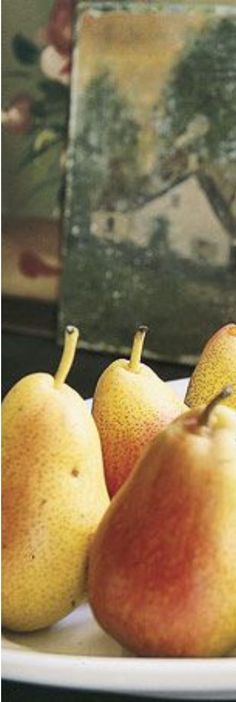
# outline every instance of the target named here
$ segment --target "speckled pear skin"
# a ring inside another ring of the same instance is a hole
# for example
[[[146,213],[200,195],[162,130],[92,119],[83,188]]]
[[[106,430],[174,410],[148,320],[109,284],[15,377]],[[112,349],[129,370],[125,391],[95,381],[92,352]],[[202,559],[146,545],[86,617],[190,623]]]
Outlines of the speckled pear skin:
[[[2,414],[2,587],[2,620],[4,626],[17,631],[34,630],[49,626],[71,611],[85,597],[87,577],[88,551],[91,539],[109,502],[105,484],[100,441],[95,423],[82,399],[76,391],[64,384],[55,390],[53,378],[48,374],[37,373],[24,378],[15,385],[3,401]]]
[[[99,431],[102,446],[105,476],[109,495],[113,496],[131,473],[144,449],[153,438],[170,422],[187,408],[175,393],[172,388],[163,381],[145,364],[140,363],[138,372],[129,371],[129,361],[125,359],[118,359],[109,365],[98,380],[94,395],[92,412]]]
[[[235,447],[236,413],[228,407],[216,408],[211,426],[196,430],[196,410],[191,410],[174,421],[154,440],[142,457],[136,469],[113,499],[99,526],[91,547],[89,563],[89,599],[94,615],[101,626],[123,646],[135,654],[143,656],[200,657],[222,656],[230,652],[236,645],[236,454]]]
[[[185,401],[189,407],[194,408],[206,403],[217,394],[225,385],[232,385],[234,392],[226,399],[226,404],[236,410],[236,324],[231,323],[221,327],[208,341],[204,348],[188,385]]]

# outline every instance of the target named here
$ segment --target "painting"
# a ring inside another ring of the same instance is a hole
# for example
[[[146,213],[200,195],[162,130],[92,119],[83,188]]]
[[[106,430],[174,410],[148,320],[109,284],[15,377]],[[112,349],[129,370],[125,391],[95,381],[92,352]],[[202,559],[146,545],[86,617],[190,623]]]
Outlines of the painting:
[[[2,117],[2,162],[3,166],[2,205],[3,220],[2,233],[2,289],[4,298],[22,298],[26,300],[39,300],[51,303],[57,301],[61,268],[60,254],[61,242],[61,216],[64,198],[64,182],[69,106],[72,33],[73,0],[16,0],[12,2],[3,0],[2,8],[3,24]]]
[[[89,348],[125,352],[129,348],[134,328],[141,323],[149,327],[145,356],[187,363],[195,361],[206,338],[223,324],[236,319],[236,9],[233,2],[132,2],[119,0],[115,2],[78,2],[72,73],[69,143],[64,224],[64,251],[59,320],[60,330],[69,321],[80,326],[83,344]]]

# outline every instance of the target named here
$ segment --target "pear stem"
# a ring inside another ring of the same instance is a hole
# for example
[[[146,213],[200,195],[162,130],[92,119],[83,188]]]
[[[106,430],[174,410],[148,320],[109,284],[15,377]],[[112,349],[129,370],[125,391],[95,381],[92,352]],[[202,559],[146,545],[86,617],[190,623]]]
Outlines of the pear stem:
[[[73,362],[76,350],[77,343],[79,336],[79,331],[76,327],[72,326],[67,326],[65,332],[65,338],[63,351],[61,359],[57,370],[54,377],[54,387],[57,388],[63,384],[69,372]]]
[[[233,390],[231,386],[230,385],[223,388],[209,403],[204,409],[199,418],[198,423],[199,426],[207,426],[209,421],[210,416],[213,410],[217,404],[224,400],[231,395]]]
[[[140,326],[137,330],[134,337],[131,352],[128,369],[133,372],[138,372],[142,354],[145,337],[148,330],[148,326]]]

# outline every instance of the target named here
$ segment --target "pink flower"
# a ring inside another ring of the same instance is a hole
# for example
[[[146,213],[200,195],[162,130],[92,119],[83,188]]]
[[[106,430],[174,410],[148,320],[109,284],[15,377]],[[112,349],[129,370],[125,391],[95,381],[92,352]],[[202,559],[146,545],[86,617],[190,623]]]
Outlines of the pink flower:
[[[72,46],[72,20],[74,1],[72,0],[56,0],[56,1],[50,15],[47,30],[47,42],[55,47],[55,48],[60,54],[65,55],[70,54]]]
[[[56,0],[49,17],[49,22],[48,26],[40,29],[40,41],[47,45],[42,49],[40,62],[41,68],[44,74],[51,79],[62,83],[65,85],[69,84],[70,79],[71,65],[72,35],[72,20],[74,0]]]
[[[32,116],[31,109],[32,101],[30,97],[26,94],[18,94],[14,99],[11,105],[7,109],[2,111],[2,123],[7,130],[13,133],[24,133],[29,131],[32,125]]]
[[[50,45],[42,49],[40,60],[40,66],[42,71],[46,76],[52,80],[58,81],[65,85],[69,84],[70,78],[70,73],[71,67],[70,60],[65,56],[58,52],[54,46]]]

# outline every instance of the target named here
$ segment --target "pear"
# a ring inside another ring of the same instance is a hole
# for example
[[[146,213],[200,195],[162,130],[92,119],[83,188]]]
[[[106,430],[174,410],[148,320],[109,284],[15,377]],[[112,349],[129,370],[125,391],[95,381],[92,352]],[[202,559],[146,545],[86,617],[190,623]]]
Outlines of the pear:
[[[13,630],[21,631],[34,630],[49,626],[71,611],[85,596],[89,543],[109,502],[104,477],[100,440],[95,423],[84,401],[77,392],[64,382],[74,357],[79,331],[73,327],[66,328],[64,349],[59,367],[54,377],[46,373],[37,373],[26,376],[13,387],[3,401],[2,414],[2,496],[3,500],[2,523],[2,595],[3,625]]]
[[[227,394],[223,393],[204,409],[190,410],[178,418],[154,439],[142,457],[135,470],[111,502],[109,507],[98,528],[91,547],[89,563],[89,600],[95,616],[102,627],[122,645],[138,655],[183,657],[220,656],[229,652],[236,644],[236,411],[217,403]]]
[[[185,399],[186,404],[190,407],[194,408],[206,403],[220,391],[221,387],[225,384],[231,384],[236,391],[236,324],[231,323],[223,326],[211,336],[203,349],[198,362],[189,382]],[[234,392],[227,399],[226,404],[236,410],[236,392]]]
[[[102,445],[105,475],[108,491],[111,498],[116,493],[133,469],[143,450],[153,437],[175,418],[186,409],[183,403],[170,386],[160,379],[154,371],[145,364],[141,363],[141,356],[147,327],[140,326],[134,336],[130,360],[124,359],[119,359],[111,363],[99,378],[94,395],[92,412],[99,431]]]

